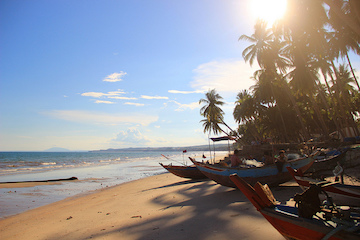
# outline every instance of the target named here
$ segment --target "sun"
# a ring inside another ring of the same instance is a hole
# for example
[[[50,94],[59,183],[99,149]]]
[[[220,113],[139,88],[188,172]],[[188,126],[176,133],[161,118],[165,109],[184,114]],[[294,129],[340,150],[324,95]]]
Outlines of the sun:
[[[268,26],[272,26],[274,22],[278,19],[282,18],[285,12],[287,3],[287,0],[250,0],[251,4],[251,11],[254,17],[257,19],[259,18],[266,21],[268,24]]]

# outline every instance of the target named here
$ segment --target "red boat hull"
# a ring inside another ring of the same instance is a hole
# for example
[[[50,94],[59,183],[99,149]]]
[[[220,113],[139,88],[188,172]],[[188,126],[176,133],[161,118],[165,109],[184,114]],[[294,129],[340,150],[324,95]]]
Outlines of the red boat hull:
[[[310,185],[310,183],[315,184],[321,184],[323,186],[322,189],[327,192],[328,195],[331,196],[334,201],[337,205],[344,205],[360,207],[360,186],[342,184],[338,182],[322,182],[317,180],[304,177],[302,172],[288,167],[288,171],[292,176],[297,183],[304,189],[308,188]]]
[[[267,188],[258,183],[256,184],[254,189],[247,183],[243,179],[236,175],[231,175],[230,178],[234,183],[257,209],[268,221],[276,229],[287,239],[309,240],[322,239],[330,233],[327,239],[335,240],[346,239],[360,239],[359,232],[349,232],[341,230],[335,233],[333,232],[334,228],[329,225],[324,224],[324,221],[312,218],[308,219],[298,216],[297,212],[297,208],[281,205],[272,200],[273,197],[271,191]]]
[[[203,179],[208,178],[199,170],[198,170],[196,166],[179,166],[167,165],[163,165],[161,162],[160,165],[166,169],[166,170],[175,175],[183,178],[198,179]]]

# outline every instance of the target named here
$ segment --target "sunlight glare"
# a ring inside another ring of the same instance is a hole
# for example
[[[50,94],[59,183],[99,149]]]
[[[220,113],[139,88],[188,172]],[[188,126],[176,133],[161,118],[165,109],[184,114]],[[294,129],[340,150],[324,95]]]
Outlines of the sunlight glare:
[[[287,0],[251,0],[251,9],[252,13],[256,18],[257,19],[259,18],[265,20],[268,24],[268,26],[272,26],[275,21],[283,17],[284,14],[286,9]]]

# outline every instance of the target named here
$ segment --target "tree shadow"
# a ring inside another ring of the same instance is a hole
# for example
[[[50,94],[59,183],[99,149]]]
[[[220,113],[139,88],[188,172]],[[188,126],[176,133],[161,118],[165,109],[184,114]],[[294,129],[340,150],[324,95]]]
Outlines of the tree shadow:
[[[212,182],[214,186],[215,184],[216,186],[216,183],[209,179],[190,179],[188,180],[183,181],[179,182],[178,182],[171,184],[166,185],[154,188],[146,189],[141,192],[145,192],[147,191],[159,189],[172,187],[177,186],[185,185],[199,182]]]
[[[186,185],[195,182],[192,180],[185,181],[144,190],[147,191],[164,188],[169,188],[175,186],[185,186],[176,191],[170,191],[152,198],[151,203],[159,206],[158,211],[167,212],[164,214],[155,214],[156,216],[145,217],[123,227],[115,228],[109,231],[90,236],[89,238],[101,238],[107,235],[116,236],[120,239],[124,233],[134,239],[141,240],[160,239],[234,239],[249,238],[248,226],[241,224],[237,224],[237,220],[243,222],[247,219],[251,219],[248,223],[256,219],[265,224],[268,224],[264,218],[238,189],[224,187],[219,185],[212,181],[194,181],[199,184]],[[282,239],[281,234],[274,236],[274,239]],[[257,226],[257,231],[261,231],[262,226]],[[179,196],[184,199],[178,200]],[[176,198],[171,197],[176,194]],[[236,224],[236,229],[233,228]]]

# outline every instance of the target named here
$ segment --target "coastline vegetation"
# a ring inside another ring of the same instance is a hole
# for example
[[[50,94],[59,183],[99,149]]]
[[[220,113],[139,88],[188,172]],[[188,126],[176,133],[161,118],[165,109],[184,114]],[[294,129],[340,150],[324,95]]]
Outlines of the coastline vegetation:
[[[200,100],[198,104],[204,104],[199,113],[205,118],[201,121],[205,132],[217,134],[224,133],[239,137],[239,143],[246,144],[265,141],[270,138],[273,143],[295,142],[299,143],[316,137],[322,140],[335,140],[340,136],[346,136],[345,131],[350,129],[355,136],[359,136],[360,116],[360,87],[349,57],[349,52],[353,52],[356,56],[360,55],[360,1],[354,0],[288,0],[286,13],[283,18],[275,22],[270,28],[264,20],[258,20],[254,27],[254,32],[251,36],[241,35],[239,39],[252,43],[242,53],[244,60],[252,66],[256,60],[260,69],[255,71],[252,78],[256,83],[250,88],[242,90],[238,93],[233,112],[233,116],[238,125],[236,130],[230,129],[224,121],[224,113],[221,108],[224,103],[221,96],[213,89],[206,93],[205,98]]]

